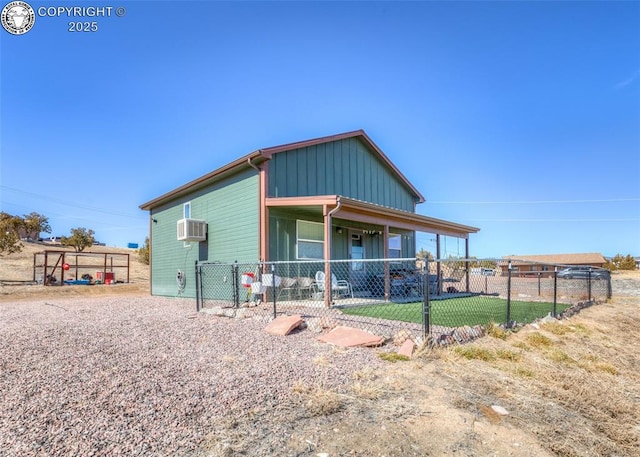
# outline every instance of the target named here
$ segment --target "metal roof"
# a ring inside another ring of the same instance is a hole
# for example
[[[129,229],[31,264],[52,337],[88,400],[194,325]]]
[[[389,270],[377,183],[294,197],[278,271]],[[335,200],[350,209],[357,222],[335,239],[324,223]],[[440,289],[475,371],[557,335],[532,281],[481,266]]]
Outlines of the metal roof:
[[[606,263],[606,260],[602,254],[598,253],[571,253],[567,254],[556,254],[534,255],[517,255],[503,256],[503,259],[515,261],[520,260],[526,262],[533,262],[554,265],[594,265]]]

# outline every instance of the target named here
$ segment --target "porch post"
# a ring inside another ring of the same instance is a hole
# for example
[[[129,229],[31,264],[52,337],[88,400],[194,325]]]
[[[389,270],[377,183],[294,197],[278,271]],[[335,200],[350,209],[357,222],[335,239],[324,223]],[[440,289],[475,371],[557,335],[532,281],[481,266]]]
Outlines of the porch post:
[[[331,266],[330,262],[331,258],[332,230],[331,231],[332,218],[327,205],[323,205],[324,233],[324,237],[325,241],[324,246],[324,256],[325,262],[324,269],[325,273],[324,298],[324,307],[329,308],[332,302],[332,295]]]
[[[266,162],[259,166],[259,226],[260,224],[259,233],[259,253],[261,261],[265,261],[269,260],[269,210],[266,205],[267,187],[267,175],[268,163]]]
[[[385,301],[390,301],[390,277],[389,264],[388,260],[385,260],[384,265],[384,291]],[[389,226],[384,224],[383,241],[383,255],[385,259],[389,259]]]
[[[465,237],[465,249],[466,267],[466,292],[469,293],[470,291],[470,264],[468,259],[470,254],[469,249],[469,240],[468,235],[466,239]]]
[[[441,270],[441,264],[440,260],[441,256],[440,243],[440,234],[436,234],[436,265],[437,287],[437,291],[438,295],[442,295]]]

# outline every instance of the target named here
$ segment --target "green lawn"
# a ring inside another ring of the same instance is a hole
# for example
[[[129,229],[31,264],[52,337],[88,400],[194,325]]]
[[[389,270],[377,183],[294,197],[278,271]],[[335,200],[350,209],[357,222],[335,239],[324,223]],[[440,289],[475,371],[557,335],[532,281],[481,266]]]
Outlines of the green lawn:
[[[475,296],[431,301],[430,316],[431,324],[452,327],[467,325],[487,324],[491,322],[502,323],[506,322],[507,316],[507,300],[496,297]],[[345,308],[341,310],[346,314],[417,323],[422,323],[422,302],[402,304],[398,303],[380,304]],[[512,300],[510,319],[519,322],[530,322],[538,318],[543,317],[553,310],[553,303],[545,302],[529,302]],[[557,303],[557,313],[566,309],[569,305]]]

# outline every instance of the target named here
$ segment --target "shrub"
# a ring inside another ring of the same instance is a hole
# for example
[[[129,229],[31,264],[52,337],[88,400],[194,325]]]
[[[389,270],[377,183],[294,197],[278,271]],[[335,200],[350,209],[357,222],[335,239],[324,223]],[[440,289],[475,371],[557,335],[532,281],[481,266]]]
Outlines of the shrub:
[[[149,238],[147,237],[146,236],[144,246],[138,249],[138,257],[140,262],[146,265],[150,265],[150,253]]]
[[[25,225],[23,219],[18,216],[13,216],[4,212],[0,212],[0,253],[5,253],[9,254],[21,251],[23,246],[20,240],[19,229]]]
[[[636,265],[634,257],[629,254],[625,256],[620,254],[616,254],[613,258],[605,263],[604,267],[612,271],[619,270],[636,270]]]

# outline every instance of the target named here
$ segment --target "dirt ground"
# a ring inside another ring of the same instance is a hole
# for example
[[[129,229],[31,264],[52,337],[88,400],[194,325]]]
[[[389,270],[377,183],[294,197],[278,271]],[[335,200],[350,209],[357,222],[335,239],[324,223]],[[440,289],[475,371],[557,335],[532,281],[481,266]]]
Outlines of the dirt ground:
[[[119,254],[117,264],[126,265],[126,255],[129,255],[129,283],[117,283],[112,285],[42,286],[33,283],[33,276],[34,254],[49,250],[60,250],[59,246],[42,243],[25,243],[22,252],[0,257],[0,301],[10,301],[30,299],[81,296],[94,296],[138,294],[149,295],[149,267],[139,262],[137,250],[102,246],[94,246],[84,251],[98,254],[111,253]],[[88,273],[95,277],[96,270],[101,270],[100,265],[102,261],[101,256],[94,259],[82,260],[84,264],[95,263],[96,267],[80,269],[78,276]],[[116,268],[116,279],[126,278],[126,270],[122,268]],[[65,279],[71,278],[76,273],[70,269],[65,276]],[[60,280],[60,267],[55,275]],[[49,264],[55,264],[55,260],[50,260]]]
[[[411,361],[388,362],[383,370],[360,371],[353,373],[353,395],[335,395],[330,391],[300,392],[303,407],[270,412],[247,411],[245,415],[230,418],[213,431],[201,455],[209,457],[259,454],[253,452],[267,436],[256,433],[256,422],[263,422],[261,429],[277,434],[286,430],[291,438],[278,455],[289,456],[606,456],[640,456],[640,289],[640,271],[613,274],[614,299],[585,309],[567,320],[528,325],[512,335],[490,330],[490,335],[470,344],[439,349],[421,349]],[[148,267],[138,263],[134,250],[120,250],[131,253],[131,284],[53,287],[16,285],[0,285],[0,301],[8,302],[58,297],[117,294],[122,296],[148,294]],[[31,279],[32,253],[43,248],[29,244],[23,253],[0,258],[0,280]],[[393,351],[393,346],[372,349],[381,354]]]

